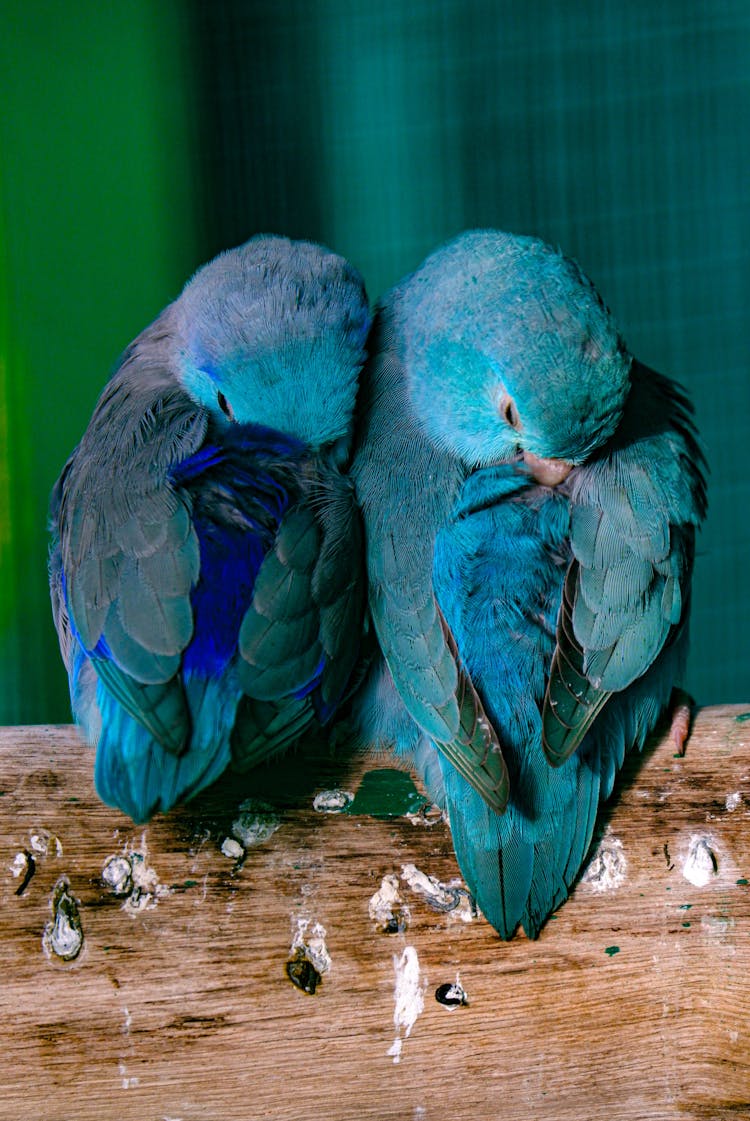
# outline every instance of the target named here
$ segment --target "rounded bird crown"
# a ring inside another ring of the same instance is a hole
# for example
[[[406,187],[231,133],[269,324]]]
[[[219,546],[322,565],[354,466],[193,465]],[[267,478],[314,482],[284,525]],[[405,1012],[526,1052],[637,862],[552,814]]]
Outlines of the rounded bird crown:
[[[349,431],[370,318],[364,283],[358,271],[342,257],[318,245],[263,234],[217,257],[197,271],[174,305],[179,337],[178,375],[185,389],[216,418],[259,424],[288,432],[314,447],[339,439]]]
[[[629,387],[630,358],[609,310],[576,263],[538,239],[482,229],[465,233],[435,251],[395,291],[412,403],[434,441],[472,465],[508,460],[522,450],[541,456],[581,463],[610,437],[618,425]]]

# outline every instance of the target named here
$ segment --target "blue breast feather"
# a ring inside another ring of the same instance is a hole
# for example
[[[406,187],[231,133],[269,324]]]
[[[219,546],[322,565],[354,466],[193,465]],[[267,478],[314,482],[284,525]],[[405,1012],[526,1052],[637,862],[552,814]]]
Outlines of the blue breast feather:
[[[569,518],[567,501],[556,493],[531,489],[510,464],[476,471],[465,483],[451,524],[443,529],[436,542],[434,577],[436,594],[469,671],[493,719],[503,731],[511,773],[516,777],[528,752],[529,724],[535,741],[541,734],[539,710],[544,693],[545,673],[555,645],[555,625],[568,553],[567,538]],[[519,707],[524,713],[519,726]]]

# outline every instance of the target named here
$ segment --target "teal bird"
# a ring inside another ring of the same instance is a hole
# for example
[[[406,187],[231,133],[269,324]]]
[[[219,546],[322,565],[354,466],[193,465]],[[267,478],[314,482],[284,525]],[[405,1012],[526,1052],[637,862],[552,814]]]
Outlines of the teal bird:
[[[600,802],[608,796],[627,752],[642,745],[666,708],[685,661],[695,532],[706,512],[706,476],[689,403],[676,384],[633,359],[594,287],[573,261],[534,238],[477,230],[462,235],[433,253],[385,297],[377,312],[362,390],[362,417],[352,470],[365,524],[370,609],[382,653],[358,698],[356,716],[363,739],[392,748],[420,771],[432,797],[447,809],[459,866],[482,911],[504,939],[520,925],[534,938],[551,912],[565,900],[589,849]]]
[[[348,691],[359,653],[366,599],[361,527],[346,469],[357,390],[370,316],[362,278],[343,258],[313,244],[263,235],[218,257],[198,271],[179,297],[130,345],[100,398],[87,429],[52,491],[50,584],[54,617],[69,678],[73,712],[96,751],[95,780],[100,797],[140,821],[194,795],[232,764],[242,770],[288,746],[307,730],[327,723]]]

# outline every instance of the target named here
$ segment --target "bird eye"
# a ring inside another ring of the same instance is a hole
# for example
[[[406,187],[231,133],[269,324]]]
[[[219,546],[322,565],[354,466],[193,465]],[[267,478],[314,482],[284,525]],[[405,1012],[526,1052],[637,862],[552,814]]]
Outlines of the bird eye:
[[[500,402],[499,409],[500,414],[509,426],[516,431],[520,430],[522,426],[519,414],[512,398],[508,395],[504,394]]]
[[[225,415],[230,421],[234,421],[234,414],[231,406],[222,392],[219,391],[217,397],[219,407]]]

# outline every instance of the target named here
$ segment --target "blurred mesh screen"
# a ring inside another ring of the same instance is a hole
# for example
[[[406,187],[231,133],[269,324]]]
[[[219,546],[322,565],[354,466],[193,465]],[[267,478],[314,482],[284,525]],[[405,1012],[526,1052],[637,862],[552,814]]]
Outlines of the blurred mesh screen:
[[[745,323],[750,292],[750,6],[744,2],[692,3],[644,0],[569,5],[538,0],[522,4],[468,0],[384,0],[376,5],[340,0],[254,4],[236,0],[197,8],[205,111],[201,169],[209,203],[206,219],[211,248],[234,244],[253,232],[267,230],[320,239],[351,258],[364,272],[372,298],[376,298],[442,240],[463,228],[484,225],[543,236],[577,258],[613,308],[630,347],[642,360],[684,382],[693,398],[711,467],[709,522],[698,542],[689,686],[703,703],[747,699],[750,679],[750,594],[743,561],[750,551],[750,477],[741,467],[750,438],[750,367]]]

